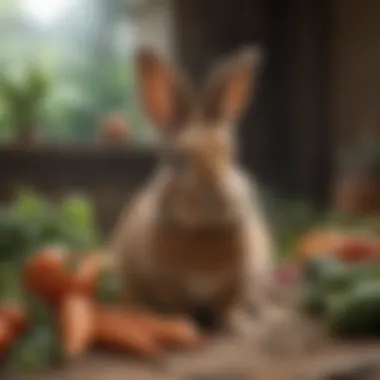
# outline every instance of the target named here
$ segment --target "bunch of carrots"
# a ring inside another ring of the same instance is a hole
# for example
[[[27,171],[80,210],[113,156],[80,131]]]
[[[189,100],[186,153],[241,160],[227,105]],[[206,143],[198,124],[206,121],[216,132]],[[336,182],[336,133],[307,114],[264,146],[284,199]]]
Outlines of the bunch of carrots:
[[[203,342],[201,335],[195,327],[186,318],[171,318],[136,309],[123,309],[114,304],[104,304],[97,299],[97,291],[104,266],[103,255],[95,253],[85,255],[73,266],[68,265],[72,256],[66,251],[58,249],[46,249],[39,252],[30,259],[25,265],[22,272],[22,285],[31,294],[40,298],[53,312],[55,325],[59,333],[61,349],[64,359],[73,359],[82,355],[95,345],[100,345],[109,348],[123,350],[129,353],[147,358],[155,357],[167,348],[194,348]],[[25,308],[13,305],[2,305],[0,309],[0,357],[5,354],[25,331],[32,327]]]

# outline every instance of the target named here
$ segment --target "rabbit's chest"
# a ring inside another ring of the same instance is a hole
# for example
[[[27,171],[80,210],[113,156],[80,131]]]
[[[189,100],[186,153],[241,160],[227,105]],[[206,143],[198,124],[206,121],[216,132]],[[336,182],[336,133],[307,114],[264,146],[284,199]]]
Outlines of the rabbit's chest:
[[[244,249],[242,234],[238,228],[221,228],[188,232],[183,230],[160,227],[155,230],[151,240],[152,254],[159,272],[165,277],[170,278],[190,297],[199,301],[206,301],[219,294],[233,282],[239,276],[243,269]]]
[[[170,274],[174,274],[188,291],[195,296],[204,298],[210,296],[215,293],[232,278],[242,269],[244,253],[243,241],[240,230],[236,228],[214,229],[192,232],[181,231],[176,229],[162,228],[156,230],[153,236],[152,243],[153,255],[156,259],[156,264]]]

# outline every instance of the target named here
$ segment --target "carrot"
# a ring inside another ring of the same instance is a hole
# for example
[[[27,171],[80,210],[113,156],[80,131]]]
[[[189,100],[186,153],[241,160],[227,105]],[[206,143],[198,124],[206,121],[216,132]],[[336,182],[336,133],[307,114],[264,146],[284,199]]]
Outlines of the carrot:
[[[59,323],[64,355],[68,358],[73,358],[77,357],[84,352],[92,341],[94,324],[93,315],[93,306],[90,300],[81,295],[75,294],[69,294],[63,299],[59,309]]]
[[[157,330],[155,330],[158,341],[167,346],[172,346],[180,348],[189,348],[198,347],[202,342],[201,336],[194,326],[188,321],[179,319],[175,321],[161,321],[157,325]]]
[[[340,245],[344,237],[341,233],[331,231],[327,230],[313,230],[300,238],[296,245],[294,257],[302,260],[306,259],[307,260],[321,254],[331,253],[332,255]]]
[[[343,261],[351,262],[366,261],[375,261],[380,259],[380,248],[379,244],[378,239],[370,236],[358,235],[346,235],[339,246],[336,251],[336,256]]]
[[[74,277],[65,266],[65,255],[60,251],[49,250],[45,251],[42,251],[30,259],[24,270],[23,279],[24,284],[29,290],[42,297],[49,303],[54,305],[62,299],[63,295],[72,288],[74,282]]]
[[[25,309],[20,306],[11,304],[7,304],[0,307],[0,319],[4,319],[8,323],[9,323],[12,328],[17,335],[24,331],[27,326],[28,318]]]
[[[0,318],[0,357],[2,357],[10,347],[14,339],[14,332],[10,323],[5,320],[4,318]]]
[[[100,275],[102,265],[101,258],[99,254],[89,254],[84,257],[80,263],[76,274],[78,291],[84,294],[91,296],[95,295],[98,280]]]
[[[352,237],[347,237],[342,243],[340,247],[338,248],[336,253],[337,257],[344,261],[350,262],[355,261],[360,261],[369,258],[370,248],[366,242],[360,239]]]
[[[113,310],[97,307],[95,313],[95,320],[94,324],[95,328],[94,333],[94,338],[96,343],[112,348],[124,350],[143,357],[150,358],[155,356],[161,352],[161,347],[157,344],[151,331],[141,328],[136,322],[135,316],[122,313],[118,310]]]
[[[130,311],[126,311],[126,313],[130,313],[131,317],[135,319],[135,324],[141,328],[151,331],[157,341],[161,344],[174,347],[189,348],[199,346],[202,342],[201,336],[194,325],[188,320],[184,318],[170,318],[147,313],[148,312]]]

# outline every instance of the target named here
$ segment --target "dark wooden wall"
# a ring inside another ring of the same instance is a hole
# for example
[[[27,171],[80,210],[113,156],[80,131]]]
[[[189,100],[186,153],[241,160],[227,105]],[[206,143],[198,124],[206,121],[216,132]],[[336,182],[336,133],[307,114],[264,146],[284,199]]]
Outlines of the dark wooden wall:
[[[24,149],[6,148],[0,148],[0,202],[7,202],[14,198],[16,190],[23,186],[29,186],[41,192],[52,200],[61,199],[69,193],[79,193],[86,194],[94,201],[98,222],[104,233],[107,233],[114,224],[124,203],[128,201],[138,188],[150,174],[155,164],[155,151],[151,149],[131,149],[99,148],[94,146],[80,147],[40,147]]]
[[[176,21],[176,46],[178,61],[182,63],[197,82],[202,80],[216,61],[246,44],[260,44],[264,49],[266,56],[266,65],[256,97],[241,125],[241,137],[242,157],[250,171],[256,174],[263,183],[282,194],[294,197],[299,196],[308,198],[320,204],[328,203],[332,166],[332,132],[329,115],[329,79],[330,3],[326,0],[289,0],[285,1],[267,0],[174,0]]]

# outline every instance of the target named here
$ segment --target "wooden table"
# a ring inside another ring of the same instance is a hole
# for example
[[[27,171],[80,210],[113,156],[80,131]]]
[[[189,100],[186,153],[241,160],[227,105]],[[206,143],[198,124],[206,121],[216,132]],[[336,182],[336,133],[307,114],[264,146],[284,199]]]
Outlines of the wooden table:
[[[42,374],[24,375],[15,375],[7,374],[3,379],[10,380],[252,380],[332,380],[331,373],[347,371],[351,366],[358,371],[357,377],[339,377],[339,380],[373,380],[380,379],[380,343],[364,344],[329,344],[312,353],[268,355],[258,352],[254,345],[248,341],[233,341],[229,339],[219,339],[209,343],[200,351],[177,354],[171,353],[155,363],[148,363],[108,354],[94,353],[76,363],[72,363],[63,369]],[[378,377],[372,378],[364,376],[364,369],[359,368],[369,362],[373,365],[377,362]]]

